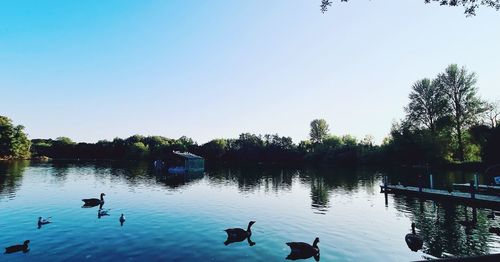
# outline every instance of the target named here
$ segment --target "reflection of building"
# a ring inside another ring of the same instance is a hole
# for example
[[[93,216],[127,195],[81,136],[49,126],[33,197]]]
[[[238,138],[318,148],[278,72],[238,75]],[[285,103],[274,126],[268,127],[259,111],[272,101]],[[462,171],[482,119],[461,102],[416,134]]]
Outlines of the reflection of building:
[[[173,151],[174,154],[178,156],[183,160],[184,164],[183,166],[178,166],[173,168],[169,168],[169,172],[172,173],[200,173],[204,172],[204,158],[194,154],[187,152],[185,152]]]

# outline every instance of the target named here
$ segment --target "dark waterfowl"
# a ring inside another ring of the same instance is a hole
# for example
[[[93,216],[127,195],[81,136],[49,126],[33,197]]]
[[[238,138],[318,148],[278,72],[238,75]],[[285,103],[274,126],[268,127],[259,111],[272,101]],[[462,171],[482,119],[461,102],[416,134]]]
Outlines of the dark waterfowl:
[[[124,213],[123,215],[122,213],[119,219],[119,221],[121,225],[122,227],[125,221]]]
[[[40,229],[43,225],[51,223],[52,222],[48,219],[52,218],[50,217],[44,219],[41,217],[39,217],[38,220],[37,225],[38,223],[38,228]]]
[[[99,205],[103,205],[104,204],[104,200],[103,196],[105,196],[105,194],[103,193],[100,194],[100,199],[94,198],[86,199],[82,199],[82,200],[84,203],[84,207],[94,207]]]
[[[492,219],[494,220],[495,218],[495,212],[493,211],[491,211],[491,213],[487,215],[487,218]]]
[[[423,241],[422,237],[416,234],[415,227],[415,223],[412,223],[411,225],[412,229],[412,233],[407,234],[405,237],[405,241],[408,246],[412,251],[416,252],[421,249],[423,245]]]
[[[103,209],[99,209],[98,212],[98,219],[99,219],[104,216],[109,216],[109,213],[108,213],[110,209],[105,210]]]
[[[320,255],[320,251],[318,246],[316,245],[320,242],[318,237],[317,236],[312,245],[302,242],[290,242],[286,243],[290,248],[290,254],[285,258],[289,260],[307,259],[313,257],[317,261],[319,261]]]
[[[224,230],[227,234],[227,240],[223,243],[226,245],[236,242],[240,242],[246,239],[247,239],[250,246],[251,246],[255,245],[255,241],[254,243],[250,238],[252,234],[251,230],[251,226],[256,222],[254,221],[250,221],[248,225],[247,230],[245,230],[241,228],[232,228]]]
[[[29,240],[25,240],[23,244],[19,245],[15,245],[5,248],[5,253],[8,254],[17,252],[22,251],[24,253],[28,252],[29,250],[28,245],[30,242]]]

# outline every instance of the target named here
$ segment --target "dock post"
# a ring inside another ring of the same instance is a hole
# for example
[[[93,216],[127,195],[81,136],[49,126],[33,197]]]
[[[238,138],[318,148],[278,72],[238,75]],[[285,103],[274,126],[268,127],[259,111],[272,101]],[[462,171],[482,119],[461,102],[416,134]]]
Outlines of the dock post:
[[[433,189],[433,175],[431,174],[429,174],[430,184],[430,188]]]
[[[385,202],[385,207],[388,207],[388,193],[386,192],[384,192]]]
[[[418,179],[419,193],[422,193],[422,189],[423,185],[422,176],[420,175],[419,174]]]
[[[478,190],[479,183],[478,179],[478,175],[476,172],[474,175],[475,189]]]
[[[474,180],[470,180],[470,189],[471,199],[475,199],[475,193]]]
[[[388,182],[387,181],[388,179],[386,175],[385,177],[384,175],[383,180],[384,193],[387,193],[387,184]]]

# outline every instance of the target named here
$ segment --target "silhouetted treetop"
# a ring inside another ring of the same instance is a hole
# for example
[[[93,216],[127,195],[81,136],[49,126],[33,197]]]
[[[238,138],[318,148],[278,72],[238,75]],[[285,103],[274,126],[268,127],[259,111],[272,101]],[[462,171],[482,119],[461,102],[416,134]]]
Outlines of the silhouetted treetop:
[[[438,2],[442,6],[463,6],[465,9],[464,13],[468,16],[472,16],[476,14],[476,9],[482,6],[494,8],[497,12],[500,8],[500,0],[424,0],[424,3]],[[329,6],[331,6],[333,2],[332,0],[321,0],[321,4],[320,6],[323,13],[327,11]],[[338,0],[341,2],[348,2],[348,0]]]

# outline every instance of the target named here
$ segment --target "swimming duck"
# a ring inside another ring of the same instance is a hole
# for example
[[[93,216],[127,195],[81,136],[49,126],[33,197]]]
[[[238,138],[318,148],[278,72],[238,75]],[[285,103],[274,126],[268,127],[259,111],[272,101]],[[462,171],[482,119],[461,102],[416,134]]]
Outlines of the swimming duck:
[[[15,245],[5,248],[5,253],[8,254],[17,252],[22,251],[24,253],[28,252],[29,250],[28,245],[30,242],[30,240],[26,240],[22,245]]]
[[[251,230],[251,226],[256,222],[254,221],[250,221],[248,225],[247,230],[245,230],[241,228],[232,228],[224,230],[227,234],[227,240],[223,243],[226,245],[236,242],[240,242],[248,238],[249,242],[251,246],[255,244],[255,242],[253,242],[249,239],[252,234]]]
[[[287,257],[286,259],[292,260],[303,259],[307,259],[313,256],[316,261],[319,261],[319,253],[320,251],[318,246],[316,245],[320,242],[318,237],[316,237],[312,245],[302,242],[290,242],[286,243],[290,248],[291,249],[290,253]]]
[[[51,223],[49,219],[52,217],[49,217],[45,219],[44,219],[41,217],[39,217],[38,220],[38,228],[41,228],[41,226],[47,224]]]
[[[489,214],[488,213],[487,218],[493,219],[494,221],[495,217],[495,212],[493,211],[491,211],[491,214]]]
[[[121,225],[122,227],[125,221],[124,213],[123,215],[122,213],[119,219]]]
[[[407,234],[405,237],[405,241],[410,249],[415,252],[421,249],[423,245],[423,240],[420,236],[416,234],[415,227],[415,223],[412,223],[411,225],[412,229],[412,233]]]
[[[103,216],[109,216],[109,213],[108,213],[110,209],[105,210],[103,209],[99,209],[98,212],[98,218],[101,218]]]
[[[100,199],[94,198],[86,199],[82,199],[83,203],[84,201],[84,206],[89,206],[93,207],[95,206],[104,204],[104,200],[103,196],[105,196],[105,194],[103,193],[100,194]]]

